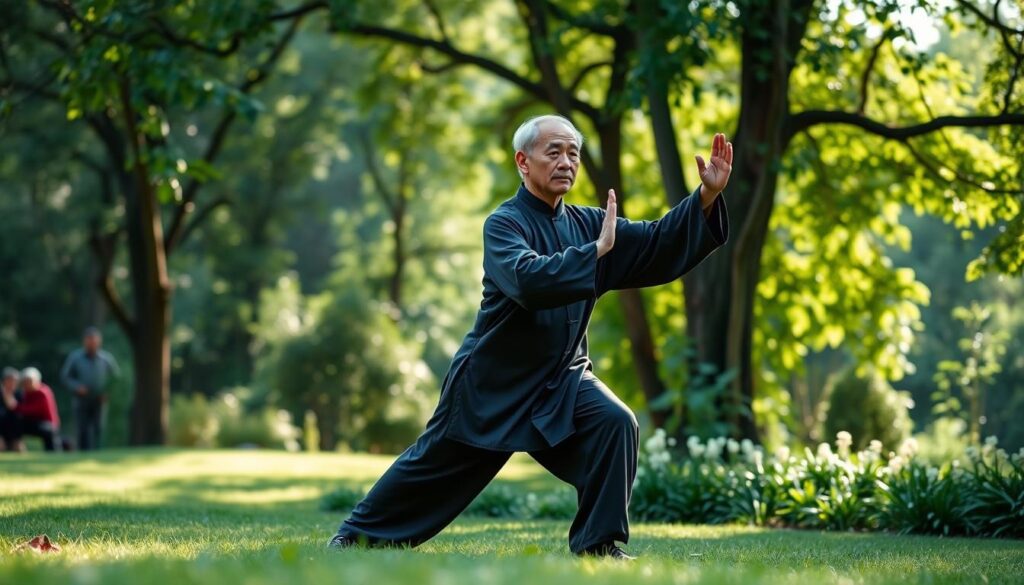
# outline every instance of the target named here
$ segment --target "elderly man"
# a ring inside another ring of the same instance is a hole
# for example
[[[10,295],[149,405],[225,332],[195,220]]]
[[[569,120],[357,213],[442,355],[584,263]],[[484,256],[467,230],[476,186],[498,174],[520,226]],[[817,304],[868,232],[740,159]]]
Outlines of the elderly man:
[[[82,346],[69,354],[61,370],[61,378],[64,385],[72,394],[72,402],[78,434],[78,448],[83,451],[98,449],[101,443],[106,415],[108,399],[108,384],[111,378],[120,375],[119,367],[113,356],[102,348],[102,335],[96,327],[89,327],[83,333]]]
[[[61,451],[61,445],[59,433],[60,423],[55,398],[49,386],[43,383],[40,371],[32,366],[21,371],[21,396],[17,396],[5,385],[2,389],[2,399],[6,408],[16,414],[18,418],[13,450],[24,450],[20,438],[26,435],[40,437],[46,451]]]
[[[676,280],[726,241],[729,227],[722,193],[731,172],[732,146],[721,133],[714,137],[710,162],[695,157],[703,185],[659,220],[634,222],[617,217],[615,191],[609,191],[607,209],[564,204],[563,198],[576,181],[584,138],[568,119],[550,115],[527,120],[513,138],[515,161],[523,183],[516,194],[498,207],[485,221],[483,298],[475,325],[454,357],[443,385],[439,404],[424,433],[394,463],[346,519],[328,546],[341,549],[355,544],[416,546],[434,536],[457,516],[497,474],[513,452],[526,451],[553,474],[576,488],[579,508],[568,535],[572,553],[631,559],[616,543],[628,541],[628,506],[637,463],[638,430],[634,414],[594,375],[587,348],[587,326],[598,297],[611,290],[652,286]]]

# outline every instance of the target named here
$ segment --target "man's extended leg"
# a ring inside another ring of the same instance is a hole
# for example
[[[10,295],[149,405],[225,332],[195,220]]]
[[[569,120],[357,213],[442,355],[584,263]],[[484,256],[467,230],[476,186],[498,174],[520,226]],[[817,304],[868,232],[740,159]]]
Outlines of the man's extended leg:
[[[485,450],[444,438],[440,429],[429,429],[394,462],[340,527],[338,534],[356,542],[415,546],[433,537],[458,516],[494,477],[510,457],[511,453]]]
[[[616,541],[627,542],[629,537],[628,518],[628,506],[637,465],[638,431],[635,415],[599,380],[588,373],[584,378],[579,389],[574,415],[575,433],[563,442],[552,448],[529,453],[540,463],[559,478],[575,487],[578,495],[579,509],[570,529],[569,542],[572,552],[579,554],[603,545],[609,545]]]
[[[91,401],[86,397],[76,397],[73,404],[78,442],[77,448],[81,451],[87,451],[92,449],[93,445],[91,439],[92,435],[91,426],[90,405]]]
[[[106,405],[98,398],[90,396],[79,398],[75,405],[75,411],[79,442],[78,448],[82,451],[96,450],[100,448],[102,432],[105,417]]]

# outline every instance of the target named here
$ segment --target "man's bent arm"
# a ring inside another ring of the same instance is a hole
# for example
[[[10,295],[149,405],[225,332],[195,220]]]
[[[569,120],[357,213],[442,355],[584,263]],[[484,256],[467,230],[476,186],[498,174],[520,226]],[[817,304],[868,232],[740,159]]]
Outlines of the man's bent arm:
[[[570,247],[563,251],[547,256],[539,254],[531,248],[515,223],[501,216],[491,216],[484,224],[484,269],[501,291],[527,310],[535,310],[562,306],[594,297],[597,265],[597,243],[591,242],[579,247]]]

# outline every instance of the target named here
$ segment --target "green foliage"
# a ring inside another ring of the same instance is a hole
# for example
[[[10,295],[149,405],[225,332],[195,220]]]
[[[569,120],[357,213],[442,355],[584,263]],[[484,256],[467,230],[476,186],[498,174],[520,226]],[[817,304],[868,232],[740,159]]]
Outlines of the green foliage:
[[[175,395],[172,400],[168,439],[171,445],[186,447],[259,448],[270,448],[297,451],[299,431],[292,423],[292,419],[287,411],[268,407],[246,409],[235,394],[225,393],[210,401],[202,394],[194,394],[189,396]]]
[[[381,450],[382,444],[370,442],[379,439],[390,449],[408,444],[420,427],[425,407],[423,396],[433,382],[429,370],[418,357],[415,347],[401,338],[397,326],[382,306],[369,299],[365,292],[352,283],[341,283],[342,287],[305,300],[283,279],[278,295],[268,295],[264,314],[273,316],[264,326],[270,342],[261,369],[274,401],[292,412],[312,411],[316,414],[321,450],[333,450],[342,442],[356,449]],[[410,417],[420,424],[395,422]],[[275,310],[276,303],[283,303],[288,309]]]
[[[208,448],[216,446],[216,441],[219,430],[219,422],[206,397],[200,394],[194,394],[189,396],[175,395],[172,399],[168,432],[168,441],[170,445],[186,447],[203,447]]]
[[[1008,332],[992,322],[992,310],[973,302],[970,307],[956,307],[953,311],[953,317],[962,323],[968,335],[960,339],[957,345],[963,357],[959,360],[943,360],[938,363],[938,371],[935,375],[936,390],[933,394],[933,411],[937,416],[966,415],[969,428],[969,440],[976,445],[980,443],[981,429],[986,390],[1001,370],[1001,359],[1007,350]],[[953,392],[954,387],[968,404],[965,409],[958,396]]]
[[[965,491],[964,486],[959,485],[956,476],[949,474],[941,476],[938,468],[911,465],[905,471],[879,483],[884,503],[878,515],[879,526],[902,534],[940,534],[944,536],[963,534],[966,528],[963,515]]]
[[[870,371],[861,376],[855,370],[849,369],[838,377],[827,391],[822,416],[822,436],[831,437],[842,431],[847,431],[858,438],[857,449],[865,448],[870,440],[876,439],[887,445],[897,445],[910,436],[912,425],[908,412],[909,398],[906,393],[896,392],[878,372]]]
[[[838,434],[835,453],[827,442],[820,444],[816,453],[808,449],[794,457],[786,447],[766,456],[761,447],[720,437],[703,443],[695,436],[688,440],[689,457],[676,459],[661,429],[645,443],[631,503],[632,517],[659,522],[696,522],[716,524],[739,522],[762,526],[787,526],[828,530],[882,530],[899,533],[1003,537],[1020,535],[1024,510],[1024,449],[1012,456],[996,448],[992,437],[981,452],[971,447],[966,467],[955,460],[934,468],[916,458],[916,441],[906,440],[887,457],[882,455],[882,444],[875,439],[867,449],[852,452],[853,437],[845,431]]]

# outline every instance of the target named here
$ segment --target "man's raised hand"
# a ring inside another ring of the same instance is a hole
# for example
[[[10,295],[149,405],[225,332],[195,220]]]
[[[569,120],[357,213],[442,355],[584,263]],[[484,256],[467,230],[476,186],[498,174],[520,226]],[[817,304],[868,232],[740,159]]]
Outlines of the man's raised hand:
[[[727,141],[725,135],[721,133],[716,133],[713,139],[710,164],[706,164],[704,159],[699,155],[695,157],[702,185],[701,190],[702,208],[710,205],[727,184],[732,170],[733,154],[733,145]]]
[[[610,189],[608,193],[606,214],[602,225],[602,229],[597,242],[597,252],[598,258],[602,257],[614,247],[617,215],[617,209],[616,198],[614,190]]]

